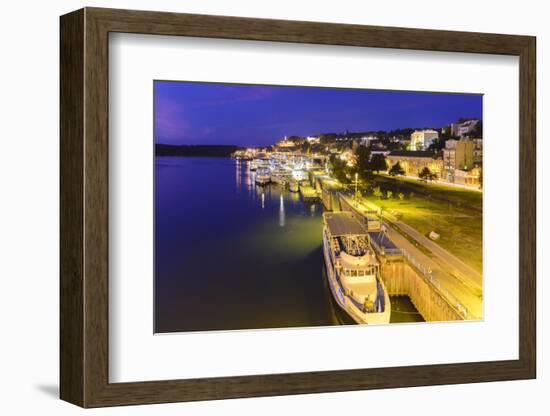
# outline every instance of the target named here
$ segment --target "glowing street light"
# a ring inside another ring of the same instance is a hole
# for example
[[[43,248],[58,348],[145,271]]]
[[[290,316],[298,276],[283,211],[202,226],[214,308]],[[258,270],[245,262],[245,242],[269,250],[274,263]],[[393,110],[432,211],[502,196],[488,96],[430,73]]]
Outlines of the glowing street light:
[[[355,197],[356,205],[358,205],[358,172],[356,172],[355,175]]]

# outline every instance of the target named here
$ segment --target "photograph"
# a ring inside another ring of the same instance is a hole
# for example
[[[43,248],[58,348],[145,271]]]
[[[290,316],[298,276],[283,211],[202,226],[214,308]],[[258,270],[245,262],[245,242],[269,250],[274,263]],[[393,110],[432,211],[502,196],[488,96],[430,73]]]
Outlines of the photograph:
[[[243,330],[346,325],[370,325],[483,320],[482,238],[483,196],[483,94],[471,93],[383,90],[310,86],[261,85],[165,80],[153,81],[154,150],[154,333]]]
[[[111,416],[308,416],[336,416],[349,411],[417,416],[540,415],[549,407],[550,359],[544,359],[544,344],[550,345],[550,284],[543,284],[550,273],[550,222],[543,213],[550,211],[550,146],[541,133],[550,113],[540,113],[540,102],[550,104],[550,25],[544,2],[467,2],[442,8],[442,1],[338,2],[258,1],[74,1],[30,2],[25,0],[3,4],[2,127],[2,262],[2,390],[0,415]]]

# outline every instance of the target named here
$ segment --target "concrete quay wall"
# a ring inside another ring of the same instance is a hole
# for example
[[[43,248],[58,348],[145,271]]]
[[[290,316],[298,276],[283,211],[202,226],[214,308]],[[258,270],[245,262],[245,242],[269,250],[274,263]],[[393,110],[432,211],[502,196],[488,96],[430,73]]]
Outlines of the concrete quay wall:
[[[460,315],[425,278],[418,273],[404,260],[393,261],[381,259],[381,276],[388,291],[390,296],[406,295],[410,298],[415,307],[426,321],[444,321],[461,320],[463,319]]]

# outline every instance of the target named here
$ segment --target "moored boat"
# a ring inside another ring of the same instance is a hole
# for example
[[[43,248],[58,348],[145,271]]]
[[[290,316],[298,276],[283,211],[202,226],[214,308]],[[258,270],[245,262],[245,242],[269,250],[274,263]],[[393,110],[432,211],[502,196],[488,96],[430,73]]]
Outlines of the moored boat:
[[[271,174],[269,169],[265,168],[261,168],[256,171],[255,180],[256,184],[261,185],[265,185],[271,182]]]
[[[282,185],[286,185],[290,180],[292,176],[291,171],[281,166],[276,166],[272,169],[271,174],[271,178],[272,182]]]
[[[368,233],[361,223],[349,212],[332,212],[323,214],[323,249],[329,286],[333,296],[338,305],[358,324],[385,324],[390,322],[391,308],[389,296],[384,284],[380,276],[380,265],[370,244]]]
[[[308,180],[309,178],[309,174],[307,170],[303,169],[294,169],[292,173],[293,178],[297,180],[297,181],[301,181]]]

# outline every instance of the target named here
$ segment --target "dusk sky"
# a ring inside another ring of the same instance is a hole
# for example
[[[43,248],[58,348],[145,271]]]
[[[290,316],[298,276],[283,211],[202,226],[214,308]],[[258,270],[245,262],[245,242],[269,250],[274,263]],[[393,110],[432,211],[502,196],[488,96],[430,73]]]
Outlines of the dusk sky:
[[[338,133],[348,131],[390,130],[400,128],[440,127],[455,121],[460,117],[473,118],[482,118],[482,95],[410,92],[372,90],[274,86],[154,81],[155,116],[155,143],[178,144],[230,144],[242,146],[263,146],[271,144],[285,136],[297,135],[304,136],[331,132]]]

